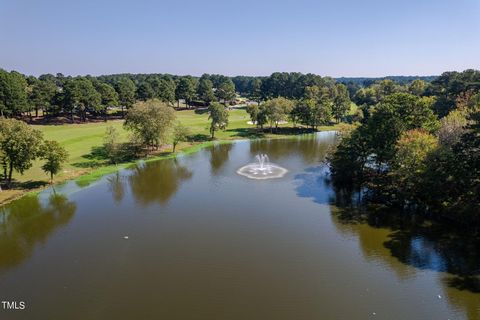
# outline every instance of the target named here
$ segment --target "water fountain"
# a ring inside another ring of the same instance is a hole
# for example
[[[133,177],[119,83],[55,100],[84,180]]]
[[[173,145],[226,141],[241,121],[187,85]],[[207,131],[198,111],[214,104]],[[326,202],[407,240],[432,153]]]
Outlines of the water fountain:
[[[247,177],[251,179],[264,179],[279,178],[284,176],[289,170],[277,165],[270,162],[268,155],[264,154],[259,154],[255,156],[256,162],[248,164],[238,169],[237,172],[239,174]]]

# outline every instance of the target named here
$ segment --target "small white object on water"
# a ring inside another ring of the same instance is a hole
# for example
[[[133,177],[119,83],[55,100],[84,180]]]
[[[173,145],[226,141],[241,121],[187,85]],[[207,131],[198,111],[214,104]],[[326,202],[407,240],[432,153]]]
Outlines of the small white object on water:
[[[437,296],[439,297],[437,298],[442,299],[442,296],[440,295]]]
[[[376,312],[374,312],[371,314],[375,316],[376,314]]]
[[[128,236],[124,236],[124,239],[127,240],[130,238]]]

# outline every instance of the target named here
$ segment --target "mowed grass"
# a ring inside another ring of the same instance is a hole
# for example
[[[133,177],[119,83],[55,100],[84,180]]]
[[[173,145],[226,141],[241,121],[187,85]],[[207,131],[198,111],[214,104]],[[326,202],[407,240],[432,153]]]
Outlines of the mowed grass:
[[[80,124],[48,125],[35,125],[34,128],[42,131],[45,139],[50,140],[55,140],[65,147],[69,154],[69,160],[65,165],[62,173],[58,174],[57,180],[67,177],[77,176],[82,173],[105,164],[92,154],[95,147],[100,147],[103,143],[103,138],[107,127],[110,126],[116,128],[122,141],[127,141],[129,134],[123,127],[123,120],[110,120],[112,121]],[[210,136],[209,127],[208,112],[197,113],[193,110],[176,111],[177,120],[182,123],[190,129],[192,135],[197,135],[197,139],[206,139]],[[217,139],[232,139],[240,137],[238,133],[237,129],[253,129],[254,126],[247,124],[249,117],[244,109],[234,109],[230,111],[229,124],[229,131],[221,131],[216,133]],[[27,170],[22,176],[19,172],[14,172],[13,178],[19,182],[28,182],[39,181],[48,182],[48,175],[41,170],[42,161],[36,161],[31,169]]]
[[[102,146],[105,132],[108,125],[116,128],[120,136],[121,141],[127,141],[130,133],[123,128],[123,120],[110,120],[112,121],[80,124],[48,125],[35,125],[34,127],[43,132],[44,138],[48,140],[55,140],[65,147],[69,154],[69,158],[62,171],[55,178],[56,182],[72,178],[108,165],[107,161],[95,154],[95,150]],[[229,110],[229,124],[227,130],[215,132],[215,138],[221,140],[262,137],[281,137],[285,135],[258,135],[254,125],[248,124],[249,116],[244,108]],[[205,111],[183,110],[176,112],[177,120],[188,127],[195,142],[183,143],[176,147],[178,151],[192,146],[192,144],[204,142],[210,138],[208,113]],[[0,204],[29,190],[49,183],[49,176],[41,169],[42,161],[35,162],[32,168],[28,170],[22,175],[15,171],[13,177],[18,184],[16,188],[0,192]],[[321,130],[331,130],[335,127],[322,127]],[[170,146],[166,146],[165,151],[169,151]],[[289,126],[288,124],[280,127]]]

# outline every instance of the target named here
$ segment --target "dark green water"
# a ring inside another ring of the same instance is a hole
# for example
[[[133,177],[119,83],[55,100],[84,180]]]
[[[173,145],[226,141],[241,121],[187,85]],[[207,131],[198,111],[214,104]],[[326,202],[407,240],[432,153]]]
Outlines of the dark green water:
[[[333,133],[324,133],[310,138],[249,142],[221,145],[173,160],[153,162],[106,177],[90,187],[79,189],[73,182],[55,190],[43,192],[39,197],[27,197],[6,206],[0,213],[0,300],[26,301],[26,310],[0,310],[0,319],[273,319],[480,319],[480,293],[477,277],[480,272],[475,248],[418,230],[396,228],[377,219],[364,221],[347,210],[339,210],[330,204],[337,198],[328,181],[328,170],[322,162],[326,151],[335,138]],[[267,153],[272,161],[288,169],[288,174],[281,179],[257,181],[236,174],[236,170],[252,160],[257,153]]]

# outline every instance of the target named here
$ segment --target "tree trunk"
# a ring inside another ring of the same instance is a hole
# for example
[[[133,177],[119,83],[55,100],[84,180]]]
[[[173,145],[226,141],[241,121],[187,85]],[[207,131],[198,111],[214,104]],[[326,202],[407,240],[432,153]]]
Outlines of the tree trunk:
[[[173,148],[172,153],[175,153],[176,145],[178,144],[174,143],[173,144]]]

